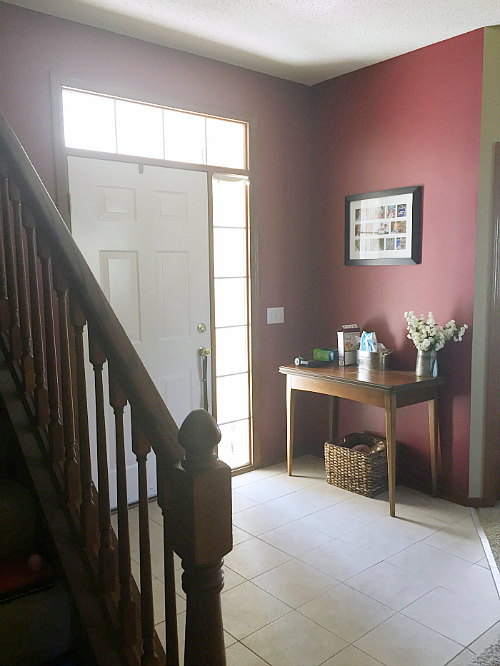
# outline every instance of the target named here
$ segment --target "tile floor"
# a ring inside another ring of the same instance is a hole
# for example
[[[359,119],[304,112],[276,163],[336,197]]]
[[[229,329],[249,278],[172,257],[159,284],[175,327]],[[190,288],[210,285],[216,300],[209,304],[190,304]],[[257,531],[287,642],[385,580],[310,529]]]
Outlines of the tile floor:
[[[390,518],[386,493],[375,499],[364,498],[327,484],[324,479],[324,460],[307,455],[294,461],[294,476],[288,478],[284,464],[233,477],[234,550],[225,558],[225,584],[222,600],[228,666],[380,666],[464,666],[500,634],[500,600],[469,509],[401,487],[397,487],[397,518]],[[164,635],[161,518],[158,508],[152,503],[150,513],[157,632]],[[130,509],[134,574],[138,576],[137,509]],[[178,562],[178,609],[181,632],[185,614],[185,601],[180,585],[181,570]]]

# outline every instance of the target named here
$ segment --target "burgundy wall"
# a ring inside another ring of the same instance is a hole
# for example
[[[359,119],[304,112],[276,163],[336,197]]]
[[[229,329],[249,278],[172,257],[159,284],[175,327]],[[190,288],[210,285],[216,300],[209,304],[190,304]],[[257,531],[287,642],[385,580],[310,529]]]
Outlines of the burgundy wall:
[[[478,30],[315,86],[313,100],[315,145],[313,175],[314,206],[318,224],[315,246],[318,260],[321,321],[317,324],[317,337],[324,343],[334,343],[338,325],[355,322],[369,331],[376,330],[379,340],[394,351],[394,368],[413,369],[417,352],[406,336],[403,312],[411,309],[418,315],[432,310],[439,324],[454,319],[472,324],[477,193],[481,106],[483,30]],[[410,266],[344,266],[344,196],[413,185],[424,186],[422,264]],[[438,354],[439,372],[449,379],[441,401],[443,488],[444,494],[464,502],[468,495],[468,472],[471,364],[471,329],[460,344],[451,343]],[[398,437],[406,446],[401,458],[405,480],[417,487],[429,487],[428,424],[426,406],[420,405],[398,410]],[[384,432],[383,411],[350,403],[342,406],[342,434],[358,429]]]
[[[309,319],[310,286],[306,277],[313,248],[304,241],[309,218],[310,89],[304,86],[111,33],[0,3],[0,109],[13,127],[51,194],[55,188],[53,136],[49,72],[135,90],[140,95],[160,97],[203,110],[210,108],[215,112],[230,117],[243,117],[252,121],[252,186],[253,224],[258,237],[259,304],[259,362],[255,368],[256,404],[256,431],[261,443],[263,464],[285,458],[285,412],[284,379],[278,372],[278,365],[291,362],[304,342],[303,318]],[[266,325],[266,307],[285,306],[286,325]],[[300,257],[301,272],[296,270],[293,257]]]

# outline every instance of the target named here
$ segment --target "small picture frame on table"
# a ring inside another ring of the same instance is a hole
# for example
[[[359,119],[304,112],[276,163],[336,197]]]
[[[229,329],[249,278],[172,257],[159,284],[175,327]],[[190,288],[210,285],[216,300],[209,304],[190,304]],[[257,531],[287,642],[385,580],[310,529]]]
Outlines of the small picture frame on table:
[[[383,265],[416,264],[421,263],[422,229],[422,208],[423,186],[414,186],[403,188],[346,196],[345,201],[345,265]]]

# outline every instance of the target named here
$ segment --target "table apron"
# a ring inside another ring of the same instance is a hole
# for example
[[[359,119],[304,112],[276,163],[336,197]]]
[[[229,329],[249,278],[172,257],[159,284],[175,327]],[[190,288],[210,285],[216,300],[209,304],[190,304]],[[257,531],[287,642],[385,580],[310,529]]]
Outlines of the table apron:
[[[385,396],[390,394],[390,391],[379,388],[358,386],[350,384],[343,384],[339,382],[331,382],[326,380],[288,375],[287,380],[291,389],[305,391],[344,398],[363,403],[383,407],[385,406]]]
[[[316,393],[348,399],[358,402],[385,408],[386,404],[386,397],[394,393],[396,397],[396,408],[429,401],[437,398],[437,386],[431,386],[424,388],[417,383],[409,389],[394,387],[390,389],[384,389],[373,386],[367,387],[320,379],[287,375],[287,380],[291,389]]]

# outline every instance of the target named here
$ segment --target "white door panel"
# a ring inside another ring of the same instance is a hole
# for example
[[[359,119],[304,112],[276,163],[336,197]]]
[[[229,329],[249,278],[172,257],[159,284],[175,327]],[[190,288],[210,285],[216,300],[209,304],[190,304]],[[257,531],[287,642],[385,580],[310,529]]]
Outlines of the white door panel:
[[[209,248],[207,174],[199,172],[164,168],[70,156],[68,162],[72,234],[179,426],[190,411],[202,406],[201,383],[201,364],[197,351],[200,346],[211,347],[210,330]],[[116,472],[114,442],[114,418],[110,407],[106,412],[110,480],[112,504],[116,505]],[[127,465],[129,481],[129,502],[138,499],[136,463],[130,447],[130,416],[127,411]],[[148,472],[150,496],[156,493],[155,454],[150,454]],[[89,414],[91,429],[95,414],[92,388],[89,392]],[[197,324],[206,323],[206,333],[197,332]]]

